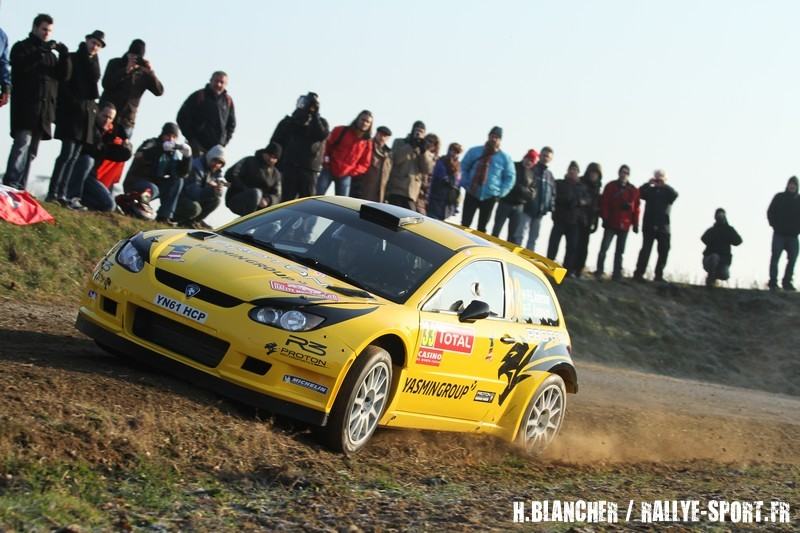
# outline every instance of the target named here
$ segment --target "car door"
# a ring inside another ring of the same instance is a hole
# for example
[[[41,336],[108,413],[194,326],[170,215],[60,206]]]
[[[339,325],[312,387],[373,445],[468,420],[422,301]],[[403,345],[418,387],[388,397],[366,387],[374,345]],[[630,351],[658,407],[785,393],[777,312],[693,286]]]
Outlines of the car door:
[[[497,375],[497,355],[499,323],[505,320],[507,312],[503,266],[499,260],[475,260],[459,268],[444,280],[422,307],[420,315],[420,332],[415,351],[409,359],[409,371],[399,389],[400,395],[397,409],[415,413],[474,421],[481,420],[503,386]],[[468,306],[474,299],[486,302],[494,316],[466,323],[459,321],[459,312]]]

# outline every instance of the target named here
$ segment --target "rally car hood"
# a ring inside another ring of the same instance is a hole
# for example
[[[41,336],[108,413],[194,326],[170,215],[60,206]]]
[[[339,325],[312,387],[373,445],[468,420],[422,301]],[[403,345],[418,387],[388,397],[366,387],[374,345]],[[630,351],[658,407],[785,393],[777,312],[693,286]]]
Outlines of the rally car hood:
[[[197,285],[210,288],[241,300],[250,302],[267,298],[300,298],[314,304],[357,303],[384,303],[380,296],[370,297],[358,288],[340,279],[324,274],[276,254],[227,237],[209,232],[164,232],[159,234],[146,234],[146,238],[154,240],[150,252],[150,262],[156,270],[156,278],[163,282],[181,278]],[[343,295],[341,291],[331,290],[329,286],[345,289]]]

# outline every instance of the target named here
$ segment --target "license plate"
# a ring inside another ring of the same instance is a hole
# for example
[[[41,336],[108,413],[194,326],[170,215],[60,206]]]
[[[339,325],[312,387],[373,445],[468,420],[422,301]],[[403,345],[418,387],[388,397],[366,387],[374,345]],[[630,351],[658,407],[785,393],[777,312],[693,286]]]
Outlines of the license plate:
[[[200,310],[168,297],[161,294],[157,294],[154,299],[155,304],[173,313],[184,317],[199,323],[204,324],[208,316],[206,312]]]

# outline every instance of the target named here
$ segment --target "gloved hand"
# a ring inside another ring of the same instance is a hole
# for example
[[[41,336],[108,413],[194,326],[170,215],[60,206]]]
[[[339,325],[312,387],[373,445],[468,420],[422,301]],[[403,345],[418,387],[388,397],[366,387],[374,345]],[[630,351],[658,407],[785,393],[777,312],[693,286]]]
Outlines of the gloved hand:
[[[175,151],[176,147],[176,143],[174,141],[168,140],[163,142],[162,148],[164,152],[171,152]]]
[[[69,49],[68,48],[64,43],[60,42],[58,42],[55,46],[55,48],[61,56],[69,53]]]
[[[192,156],[192,151],[191,147],[187,144],[183,143],[176,143],[175,148],[177,150],[182,154],[184,158],[188,158]]]

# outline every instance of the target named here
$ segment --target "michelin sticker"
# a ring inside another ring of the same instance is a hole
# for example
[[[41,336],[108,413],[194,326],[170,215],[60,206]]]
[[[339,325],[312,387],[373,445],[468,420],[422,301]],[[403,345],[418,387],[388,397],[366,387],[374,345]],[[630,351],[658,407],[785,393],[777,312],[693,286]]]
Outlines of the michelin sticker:
[[[328,393],[328,387],[312,382],[296,376],[290,375],[283,375],[283,382],[288,383],[295,385],[306,388],[324,395]]]

